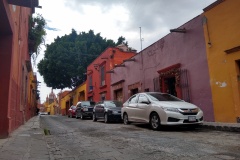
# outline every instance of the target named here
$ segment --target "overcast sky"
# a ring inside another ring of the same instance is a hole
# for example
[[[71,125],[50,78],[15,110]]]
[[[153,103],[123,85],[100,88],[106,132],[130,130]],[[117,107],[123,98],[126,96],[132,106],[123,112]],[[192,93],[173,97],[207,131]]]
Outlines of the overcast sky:
[[[56,37],[70,34],[72,29],[75,29],[78,33],[83,32],[87,32],[91,29],[95,34],[99,33],[103,38],[110,39],[117,42],[118,37],[122,36],[126,38],[130,47],[137,49],[137,51],[141,51],[140,34],[140,28],[141,26],[142,50],[168,34],[170,29],[176,28],[187,22],[203,12],[204,11],[201,10],[217,0],[120,0],[46,0],[39,0],[39,4],[43,9],[36,9],[35,13],[40,13],[47,22],[46,32],[47,30],[46,44],[52,43]],[[37,74],[38,81],[42,81],[39,87],[41,102],[42,102],[46,99],[47,95],[51,92],[51,88],[48,88],[39,74]],[[41,54],[38,57],[36,63],[37,63],[43,58],[45,49],[43,45]],[[61,90],[54,90],[55,95]],[[37,72],[36,64],[33,71]]]

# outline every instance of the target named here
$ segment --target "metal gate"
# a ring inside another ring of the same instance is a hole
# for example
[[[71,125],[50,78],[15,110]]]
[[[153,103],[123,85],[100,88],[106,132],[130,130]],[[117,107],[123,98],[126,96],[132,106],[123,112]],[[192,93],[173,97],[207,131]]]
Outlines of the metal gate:
[[[191,102],[190,93],[189,85],[188,72],[186,69],[181,69],[180,72],[180,86],[182,93],[182,99],[187,102]]]

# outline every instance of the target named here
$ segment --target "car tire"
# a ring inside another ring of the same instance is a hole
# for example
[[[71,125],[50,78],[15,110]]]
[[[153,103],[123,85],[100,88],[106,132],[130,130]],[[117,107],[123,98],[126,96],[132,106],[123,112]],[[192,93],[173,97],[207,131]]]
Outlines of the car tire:
[[[83,120],[84,120],[84,117],[81,112],[80,119]]]
[[[79,119],[78,114],[77,116],[77,112],[75,118],[78,119]]]
[[[72,118],[72,114],[70,112],[70,118]]]
[[[152,113],[150,117],[150,125],[153,130],[159,130],[160,128],[160,124],[161,126],[159,115],[156,113]]]
[[[109,119],[107,113],[105,113],[104,116],[104,121],[105,123],[109,123]]]
[[[93,113],[93,121],[96,122],[97,120],[95,113]]]
[[[129,122],[127,113],[124,113],[123,118],[123,122],[126,126],[127,125],[131,123]]]

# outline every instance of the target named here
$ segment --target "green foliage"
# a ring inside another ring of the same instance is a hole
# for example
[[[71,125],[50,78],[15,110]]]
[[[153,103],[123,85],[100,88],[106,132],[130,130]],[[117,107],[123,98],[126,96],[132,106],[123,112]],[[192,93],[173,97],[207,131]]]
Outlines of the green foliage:
[[[45,28],[46,22],[42,15],[38,14],[37,15],[36,17],[29,17],[29,32],[28,36],[29,46],[29,54],[32,55],[35,53],[36,55],[36,57],[39,53],[41,48],[40,47],[41,44],[44,43],[45,40],[44,37],[46,34]]]
[[[99,33],[95,35],[92,29],[88,33],[84,32],[77,34],[73,28],[71,34],[61,37],[57,37],[51,45],[47,45],[44,57],[38,64],[38,69],[39,73],[43,76],[44,80],[48,87],[60,89],[66,88],[66,87],[70,88],[75,87],[82,83],[86,80],[86,75],[83,73],[86,73],[87,66],[103,52],[107,47],[112,46],[116,46],[116,43],[112,40],[107,40],[106,38],[102,38]],[[126,39],[122,37],[119,42],[119,44],[122,39],[122,43]]]

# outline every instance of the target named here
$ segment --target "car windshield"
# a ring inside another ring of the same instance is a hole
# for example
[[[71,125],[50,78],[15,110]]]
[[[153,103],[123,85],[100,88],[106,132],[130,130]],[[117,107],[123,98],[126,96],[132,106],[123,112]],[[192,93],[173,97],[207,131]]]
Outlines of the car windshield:
[[[169,94],[155,93],[147,93],[148,95],[151,99],[151,100],[156,101],[181,101],[183,100],[179,99],[176,97]]]
[[[95,102],[89,101],[85,101],[81,102],[81,105],[84,106],[91,106],[95,105]]]
[[[113,108],[116,107],[122,107],[122,102],[118,101],[105,101],[106,106]]]
[[[71,109],[76,109],[76,106],[72,106]]]

